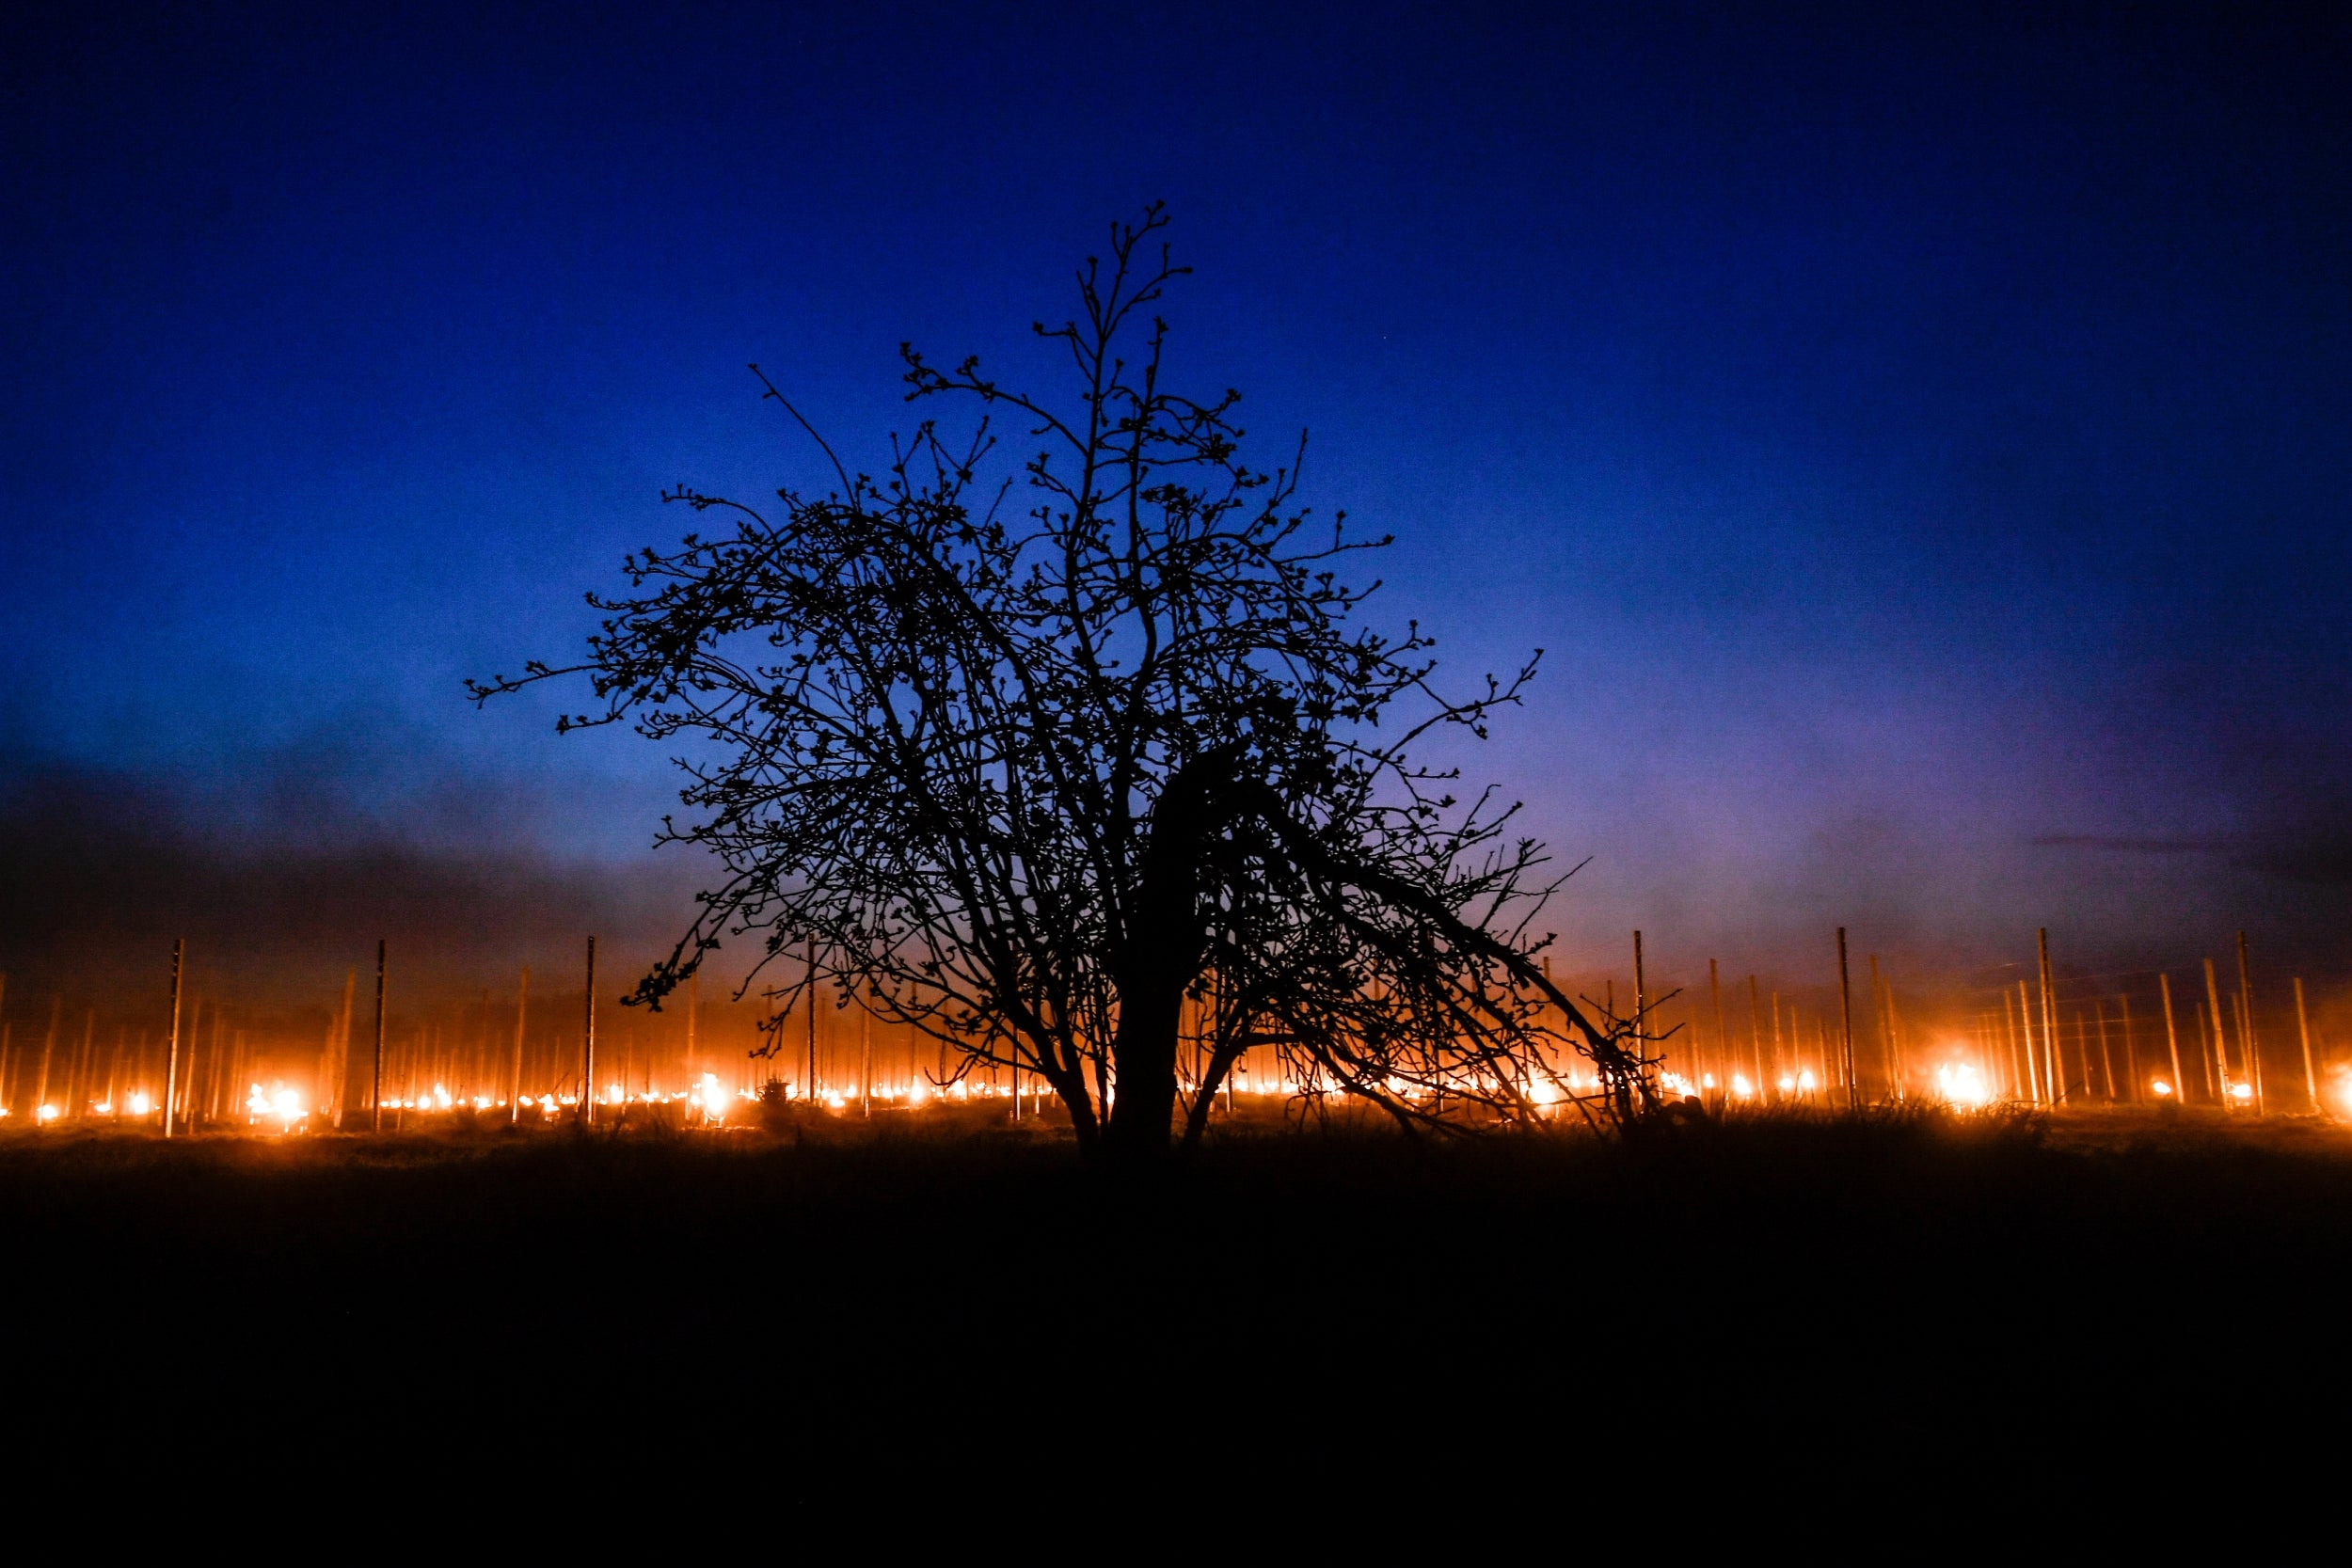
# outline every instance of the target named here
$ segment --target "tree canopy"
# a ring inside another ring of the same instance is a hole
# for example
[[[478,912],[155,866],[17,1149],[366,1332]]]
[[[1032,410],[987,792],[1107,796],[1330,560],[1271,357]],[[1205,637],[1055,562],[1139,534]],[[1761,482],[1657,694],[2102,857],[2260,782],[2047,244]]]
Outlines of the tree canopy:
[[[631,996],[656,1006],[724,941],[753,939],[778,1000],[815,1006],[818,989],[953,1043],[962,1063],[1009,1063],[1052,1086],[1089,1154],[1144,1162],[1196,1137],[1242,1051],[1273,1046],[1303,1097],[1359,1096],[1411,1126],[1533,1119],[1546,1104],[1623,1120],[1655,1096],[1637,1022],[1583,1013],[1544,974],[1534,920],[1561,880],[1508,805],[1413,755],[1439,729],[1477,736],[1520,697],[1536,665],[1447,694],[1421,626],[1389,637],[1368,623],[1349,569],[1383,545],[1300,504],[1305,436],[1272,468],[1245,460],[1234,390],[1197,399],[1168,385],[1163,294],[1177,278],[1156,204],[1077,271],[1078,314],[1035,332],[1067,358],[1067,383],[1051,396],[1002,385],[971,357],[946,369],[901,346],[908,402],[972,411],[952,432],[932,416],[893,438],[879,475],[855,470],[765,375],[766,390],[824,451],[835,483],[820,496],[787,488],[762,507],[681,486],[662,497],[722,523],[627,558],[628,593],[590,597],[605,617],[582,660],[471,685],[476,700],[554,677],[586,675],[596,702],[562,727],[623,722],[678,750],[688,818],[665,818],[660,838],[707,847],[723,870],[683,936]]]

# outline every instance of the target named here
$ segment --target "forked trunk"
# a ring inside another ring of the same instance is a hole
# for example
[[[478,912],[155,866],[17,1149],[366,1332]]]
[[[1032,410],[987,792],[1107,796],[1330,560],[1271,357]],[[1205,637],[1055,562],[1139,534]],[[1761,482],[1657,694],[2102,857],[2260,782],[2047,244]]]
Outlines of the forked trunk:
[[[1135,1166],[1164,1161],[1172,1148],[1179,1026],[1184,993],[1199,971],[1203,947],[1200,911],[1201,856],[1231,816],[1235,749],[1229,747],[1206,752],[1177,769],[1167,782],[1151,817],[1151,833],[1128,911],[1127,939],[1116,969],[1120,1016],[1113,1046],[1114,1097],[1105,1127],[1103,1150],[1108,1163]]]

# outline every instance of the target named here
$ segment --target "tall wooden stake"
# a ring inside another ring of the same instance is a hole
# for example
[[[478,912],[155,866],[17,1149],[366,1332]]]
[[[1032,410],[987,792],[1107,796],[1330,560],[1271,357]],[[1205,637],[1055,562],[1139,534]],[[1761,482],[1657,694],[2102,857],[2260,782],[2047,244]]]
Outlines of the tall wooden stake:
[[[2241,930],[2235,934],[2240,980],[2239,1002],[2241,1013],[2241,1043],[2253,1085],[2258,1115],[2266,1114],[2266,1102],[2250,983],[2250,970],[2246,934]]]
[[[84,1119],[87,1106],[91,1097],[88,1091],[89,1064],[94,1058],[94,1008],[86,1008],[85,1031],[82,1040],[70,1056],[65,1101],[66,1114],[76,1120]]]
[[[1859,1110],[1859,1095],[1854,1065],[1847,935],[1846,927],[1838,927],[1836,936],[1841,998],[1841,1055],[1850,1110]]]
[[[388,942],[379,938],[373,1016],[373,1059],[370,1101],[372,1116],[372,1132],[381,1133],[382,1092],[384,1063]]]
[[[1723,1075],[1722,1089],[1727,1094],[1732,1057],[1725,1033],[1717,960],[1709,958],[1709,981],[1714,1019],[1716,1024],[1715,1053],[1719,1072]]]
[[[596,1097],[594,1084],[595,1070],[596,1020],[595,998],[595,937],[591,934],[586,940],[586,965],[581,1075],[582,1081],[582,1125],[593,1126]]]
[[[1888,1026],[1894,1049],[1899,1088],[1907,1096],[1910,1066],[1910,1036],[1901,1015],[1899,999],[1894,986],[1890,964],[1885,982],[1885,994]]]
[[[2107,998],[2092,997],[2091,1007],[2098,1017],[2098,1069],[2107,1081],[2107,1105],[2115,1105],[2115,1049],[2107,1045]],[[2091,1063],[2085,1059],[2081,1073],[2085,1083],[2091,1079]]]
[[[1637,928],[1633,933],[1635,1039],[1645,1043],[1647,1038],[1646,1002],[1642,934]]]
[[[510,1125],[518,1124],[528,996],[529,970],[525,965],[519,972],[516,1022],[513,1047],[509,1099],[510,1110]]]
[[[182,1031],[184,941],[175,938],[172,964],[171,993],[171,1029],[167,1056],[167,1091],[164,1103],[164,1137],[168,1140],[173,1134],[173,1122],[176,1106],[176,1087]],[[35,1115],[38,1121],[39,1103],[35,1107]]]
[[[2057,1038],[2055,1000],[2046,928],[2038,928],[2038,944],[2043,1041],[2049,1054],[2047,1074],[2052,1089],[2052,1104],[2062,1103],[2066,1097],[2066,1088]]]
[[[2022,977],[2017,984],[2017,1006],[2023,1038],[2030,1098],[2035,1104],[2043,1102],[2043,1076],[2039,1067],[2040,1058],[2036,1041],[2027,983]]]
[[[2241,1056],[2246,1069],[2246,1080],[2253,1086],[2255,1106],[2259,1115],[2265,1107],[2259,1056],[2255,1050],[2248,999],[2242,988],[2232,997],[2232,1011],[2240,1043]]]
[[[2226,1077],[2217,1082],[2216,1057],[2217,1053],[2210,1042],[2211,1020],[2210,1010],[2203,1006],[2192,1006],[2192,1015],[2197,1026],[2197,1052],[2201,1064],[2201,1070],[2206,1082],[2209,1099],[2217,1105],[2226,1106],[2229,1101],[2226,1086]]]
[[[332,1062],[326,1088],[332,1095],[332,1123],[336,1130],[342,1130],[345,1117],[349,1070],[348,1053],[357,972],[348,970],[330,1052]]]
[[[2327,1114],[2317,1086],[2313,1056],[2312,1050],[2302,978],[2297,976],[2293,981],[2302,1054],[2307,1082],[2307,1089],[2313,1112],[2322,1115]]]
[[[2174,1011],[2168,974],[2159,973],[2160,989],[2166,1025],[2175,1100],[2183,1103],[2186,1102],[2186,1088],[2182,1069]]]
[[[2203,962],[2212,1026],[2214,1031],[2214,1055],[2218,1071],[2220,1098],[2225,1106],[2233,1103],[2227,1055],[2226,1036],[2215,969],[2211,958],[2205,958]]]
[[[806,1097],[813,1100],[817,1092],[818,1057],[816,1015],[817,998],[817,941],[812,934],[807,940],[807,973],[808,1012],[806,1022]]]
[[[1894,1047],[1891,1025],[1882,988],[1882,980],[1875,954],[1865,955],[1868,974],[1871,1004],[1881,1040],[1883,1067],[1885,1072],[1889,1098],[1900,1099],[1894,1059]]]
[[[1752,974],[1749,977],[1751,999],[1751,1053],[1756,1075],[1756,1093],[1760,1101],[1768,1097],[1768,1090],[1771,1081],[1765,1073],[1761,1044],[1761,1011],[1757,977]]]
[[[2018,1037],[2014,1006],[2004,987],[2000,991],[2004,1004],[2001,1023],[2002,1037],[2007,1047],[2007,1070],[2009,1098],[2015,1099],[2018,1088],[2029,1086],[2025,1056]]]
[[[2121,1027],[2126,1050],[2128,1083],[2127,1102],[2137,1103],[2142,1100],[2142,1076],[2137,1061],[2136,1043],[2132,1023],[2128,989],[2120,993]]]
[[[46,1106],[55,1043],[61,1017],[62,993],[53,993],[52,1015],[44,1038],[33,1106],[34,1126],[37,1132],[43,1124],[41,1113]]]

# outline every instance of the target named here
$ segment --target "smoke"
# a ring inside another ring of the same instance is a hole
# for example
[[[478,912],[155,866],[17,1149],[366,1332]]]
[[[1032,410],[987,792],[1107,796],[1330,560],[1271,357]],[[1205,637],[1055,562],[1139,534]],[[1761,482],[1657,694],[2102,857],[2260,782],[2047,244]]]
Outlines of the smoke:
[[[621,988],[685,926],[700,864],[687,853],[601,859],[556,854],[532,830],[541,806],[522,785],[440,768],[420,784],[377,789],[382,759],[330,743],[257,759],[222,788],[54,764],[0,776],[0,970],[11,974],[11,1000],[50,990],[135,1012],[167,988],[172,942],[186,939],[193,982],[257,1007],[307,1007],[338,991],[347,971],[373,969],[376,941],[388,942],[405,999],[414,1004],[511,979],[525,963],[550,976],[577,974],[584,935],[599,935],[601,971]]]
[[[2228,853],[2232,847],[2225,841],[2214,839],[2134,837],[2090,834],[2042,834],[2030,839],[2036,847],[2075,847],[2109,850],[2132,854],[2167,855]]]

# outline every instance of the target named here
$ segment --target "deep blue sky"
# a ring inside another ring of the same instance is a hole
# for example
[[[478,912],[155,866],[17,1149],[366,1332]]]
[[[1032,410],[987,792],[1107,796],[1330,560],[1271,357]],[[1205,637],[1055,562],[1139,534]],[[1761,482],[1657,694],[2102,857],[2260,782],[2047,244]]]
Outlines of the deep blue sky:
[[[522,847],[629,863],[667,789],[656,759],[616,735],[556,742],[537,708],[469,709],[459,678],[572,648],[621,550],[682,530],[655,493],[678,479],[755,495],[818,473],[742,369],[755,358],[841,443],[870,456],[898,425],[896,344],[1031,367],[1026,324],[1067,309],[1069,269],[1112,217],[1165,197],[1197,276],[1168,301],[1181,378],[1243,388],[1267,452],[1312,427],[1311,498],[1398,535],[1384,614],[1432,621],[1463,675],[1547,648],[1534,699],[1471,767],[1527,797],[1535,827],[1587,871],[1563,927],[1593,942],[1638,923],[1680,953],[1808,943],[1839,921],[1923,964],[2015,958],[2037,923],[2117,956],[2213,950],[2230,928],[2338,964],[2352,887],[2348,480],[2352,480],[2352,32],[2279,13],[1960,8],[1924,26],[1897,8],[1567,10],[1545,19],[1464,7],[1057,8],[489,8],[116,12],[78,6],[0,23],[7,157],[0,165],[0,519],[8,550],[0,731],[11,772],[130,788],[224,843],[395,839],[445,852]]]

